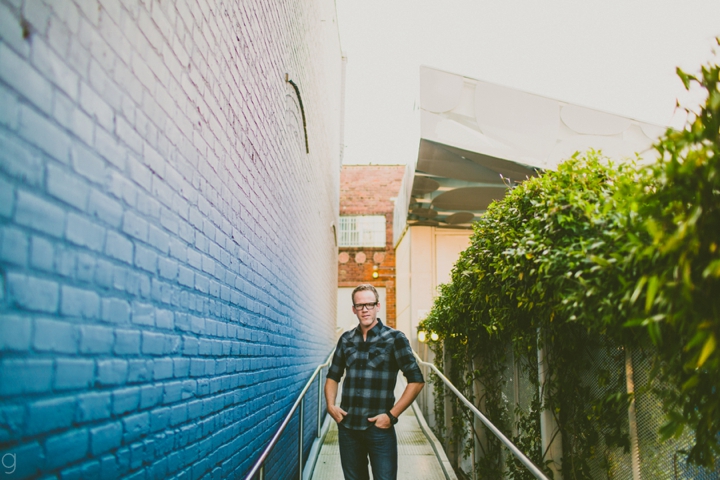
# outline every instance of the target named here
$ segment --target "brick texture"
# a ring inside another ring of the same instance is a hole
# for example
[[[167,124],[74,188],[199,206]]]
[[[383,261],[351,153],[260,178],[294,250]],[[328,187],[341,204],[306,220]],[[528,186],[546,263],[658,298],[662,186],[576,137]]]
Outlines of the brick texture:
[[[384,215],[386,228],[386,247],[376,248],[361,247],[355,248],[341,247],[339,251],[338,274],[338,287],[354,287],[361,283],[369,283],[376,287],[384,287],[386,291],[386,306],[387,324],[396,327],[396,303],[395,258],[393,242],[393,219],[394,199],[397,197],[405,170],[405,165],[345,165],[341,170],[340,215]],[[359,263],[356,259],[359,253],[365,254],[365,261]],[[377,278],[372,277],[377,272]]]
[[[9,475],[6,458],[0,473],[3,478],[237,478],[246,473],[273,434],[317,364],[325,360],[335,342],[337,271],[333,225],[337,224],[340,163],[341,55],[333,0],[213,2],[206,0],[0,0],[0,456],[14,454],[16,471]],[[291,478],[297,469],[296,416],[269,463],[266,478]],[[305,444],[308,450],[315,435],[312,421],[306,421]],[[311,393],[304,406],[312,413],[319,399]]]

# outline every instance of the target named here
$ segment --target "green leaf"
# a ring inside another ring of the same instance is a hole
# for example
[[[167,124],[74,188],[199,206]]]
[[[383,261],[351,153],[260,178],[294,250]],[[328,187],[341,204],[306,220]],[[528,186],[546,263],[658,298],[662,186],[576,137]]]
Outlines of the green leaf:
[[[675,69],[677,74],[678,75],[683,83],[684,87],[685,85],[686,90],[690,88],[690,84],[691,80],[697,80],[694,76],[684,73],[679,67]]]
[[[647,281],[647,277],[646,276],[642,276],[639,281],[638,281],[635,289],[630,299],[630,303],[633,304],[635,303],[642,291],[644,286]]]
[[[715,91],[709,92],[708,104],[711,110],[717,110],[720,105],[720,93],[716,89]]]
[[[688,351],[701,344],[707,339],[707,332],[703,331],[697,331],[690,341],[685,345],[684,350]]]
[[[715,336],[712,332],[704,344],[697,363],[698,368],[702,366],[710,355],[715,351],[716,347],[716,341]]]
[[[644,326],[646,321],[645,319],[640,318],[638,319],[634,319],[626,321],[623,325],[623,326],[628,328],[633,327],[635,327]]]
[[[591,261],[603,267],[606,267],[610,265],[610,262],[604,258],[600,256],[596,255],[590,255],[589,258]]]
[[[653,302],[659,286],[660,282],[657,276],[652,276],[648,283],[648,287],[645,305],[645,312],[649,313],[652,307]]]
[[[711,262],[704,270],[702,274],[702,278],[706,278],[710,276],[715,277],[715,278],[720,277],[720,258]]]
[[[681,419],[671,419],[659,428],[660,437],[660,441],[663,442],[671,438],[677,438],[683,433],[684,427]]]
[[[695,387],[699,383],[700,379],[698,375],[692,375],[682,386],[682,391],[685,392]]]
[[[661,345],[661,331],[658,322],[649,322],[647,325],[648,332],[652,342],[656,345]]]

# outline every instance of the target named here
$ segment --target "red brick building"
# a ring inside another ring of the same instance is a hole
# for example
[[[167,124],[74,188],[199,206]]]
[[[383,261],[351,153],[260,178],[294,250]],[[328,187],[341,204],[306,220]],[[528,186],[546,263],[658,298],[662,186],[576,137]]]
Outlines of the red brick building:
[[[376,287],[381,297],[381,311],[378,316],[390,326],[396,326],[396,308],[395,257],[392,232],[394,203],[399,191],[405,169],[405,165],[344,165],[341,172],[340,211],[340,227],[338,231],[338,326],[348,328],[358,321],[351,316],[351,304],[350,291],[360,283],[369,283]]]

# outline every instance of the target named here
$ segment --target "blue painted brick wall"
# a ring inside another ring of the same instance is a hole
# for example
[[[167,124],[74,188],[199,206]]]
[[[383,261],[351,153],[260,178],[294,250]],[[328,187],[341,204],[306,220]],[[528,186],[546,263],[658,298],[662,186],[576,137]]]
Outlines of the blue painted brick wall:
[[[342,62],[333,0],[215,2],[204,0],[0,0],[0,452],[3,478],[240,478],[258,457],[314,369],[329,354],[335,340],[336,256],[334,229],[338,213]],[[274,453],[265,478],[289,479],[297,469],[298,417],[294,417]],[[315,433],[317,395],[313,387],[306,402],[305,456]],[[286,78],[298,85],[301,100]]]

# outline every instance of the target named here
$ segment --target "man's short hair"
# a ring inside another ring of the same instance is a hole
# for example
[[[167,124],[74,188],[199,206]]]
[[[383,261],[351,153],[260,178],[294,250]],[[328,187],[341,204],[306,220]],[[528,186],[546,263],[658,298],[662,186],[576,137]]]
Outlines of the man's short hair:
[[[354,294],[355,296],[356,292],[363,291],[371,291],[373,292],[375,296],[376,302],[379,302],[379,295],[375,287],[369,284],[359,284],[353,291],[351,296],[353,304],[355,303],[354,298]]]

